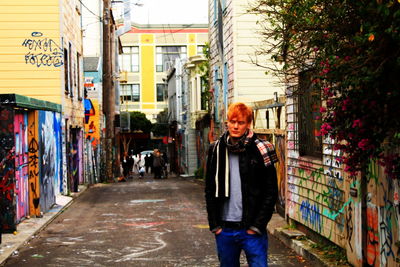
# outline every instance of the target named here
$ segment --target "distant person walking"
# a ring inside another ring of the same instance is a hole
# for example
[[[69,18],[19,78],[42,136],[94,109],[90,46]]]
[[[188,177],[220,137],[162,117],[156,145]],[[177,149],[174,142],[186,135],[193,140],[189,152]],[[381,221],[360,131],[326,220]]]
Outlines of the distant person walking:
[[[123,179],[121,180],[126,180],[128,178],[129,174],[129,162],[127,153],[125,152],[121,163],[123,171]]]
[[[166,152],[163,152],[162,155],[164,162],[164,169],[163,167],[164,174],[164,178],[167,178],[168,176],[169,170],[169,166],[168,157]]]
[[[153,161],[150,153],[148,153],[145,157],[145,169],[146,173],[150,173],[152,165],[152,161]]]
[[[154,179],[161,179],[162,171],[163,165],[164,167],[164,162],[163,158],[162,158],[159,150],[158,149],[154,149],[153,158],[153,163]]]
[[[139,175],[139,178],[143,178],[145,171],[145,160],[144,156],[141,155],[141,153],[138,154],[137,167]]]

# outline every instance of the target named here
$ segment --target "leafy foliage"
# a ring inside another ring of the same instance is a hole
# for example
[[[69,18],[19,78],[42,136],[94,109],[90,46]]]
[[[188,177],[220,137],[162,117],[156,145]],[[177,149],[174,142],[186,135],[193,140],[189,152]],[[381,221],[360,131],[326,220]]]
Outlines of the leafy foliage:
[[[169,127],[168,126],[168,109],[165,109],[157,115],[156,122],[153,126],[152,131],[155,136],[167,136],[168,134]]]
[[[210,107],[210,105],[209,101],[211,100],[210,87],[210,82],[209,84],[210,78],[209,64],[210,60],[210,50],[209,43],[206,43],[203,49],[203,53],[207,60],[203,62],[198,65],[197,70],[197,72],[202,76],[200,76],[203,87],[204,85],[204,90],[201,94],[201,103],[202,109],[207,109],[207,111]]]
[[[130,121],[130,130],[133,131],[141,131],[144,133],[150,133],[151,129],[152,129],[152,125],[151,121],[147,119],[145,114],[137,111],[132,111],[134,112],[128,112],[131,114],[129,115]]]
[[[336,142],[335,149],[340,149],[345,152],[342,159],[346,166],[346,171],[353,175],[365,170],[371,158],[378,158],[390,177],[394,178],[400,174],[400,161],[399,154],[395,152],[400,142],[400,119],[398,115],[400,100],[400,85],[398,77],[400,69],[400,0],[362,0],[356,1],[334,0],[260,0],[249,11],[263,15],[263,20],[259,22],[264,26],[264,36],[267,43],[264,53],[271,54],[273,59],[282,63],[282,67],[272,69],[286,76],[289,83],[295,83],[299,70],[310,70],[312,74],[312,84],[322,91],[324,103],[320,110],[322,114],[323,123],[321,129],[321,134],[332,137]]]

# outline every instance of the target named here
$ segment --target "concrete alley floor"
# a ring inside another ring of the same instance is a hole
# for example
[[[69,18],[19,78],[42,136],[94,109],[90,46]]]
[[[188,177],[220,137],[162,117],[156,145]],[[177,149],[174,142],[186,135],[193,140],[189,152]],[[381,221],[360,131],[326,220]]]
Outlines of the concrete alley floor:
[[[149,176],[140,180],[135,177],[127,182],[108,184],[98,184],[88,189],[53,221],[5,262],[5,266],[152,266],[156,267],[165,266],[218,266],[218,261],[215,250],[214,238],[208,229],[204,199],[203,184],[180,178],[171,178],[163,180],[155,180]],[[310,266],[311,264],[305,261],[275,238],[270,235],[269,266]],[[248,266],[242,256],[242,266]]]

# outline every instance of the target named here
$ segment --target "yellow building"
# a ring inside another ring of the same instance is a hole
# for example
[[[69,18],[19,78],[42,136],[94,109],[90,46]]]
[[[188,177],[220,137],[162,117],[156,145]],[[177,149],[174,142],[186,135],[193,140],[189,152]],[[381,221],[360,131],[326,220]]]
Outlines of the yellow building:
[[[63,179],[73,179],[74,183],[83,182],[83,160],[82,147],[84,118],[83,99],[82,37],[81,24],[81,4],[79,0],[63,0],[59,1],[49,0],[20,0],[16,1],[0,1],[0,94],[17,94],[54,103],[61,105],[61,113],[63,144]]]
[[[133,25],[131,31],[121,36],[121,40],[124,54],[120,56],[120,66],[121,76],[120,80],[121,84],[120,89],[121,111],[139,111],[145,113],[148,119],[154,122],[158,113],[167,107],[166,86],[164,79],[169,68],[174,65],[175,58],[187,58],[201,53],[206,42],[208,42],[208,25],[181,25],[173,24],[158,25],[155,24],[151,25]]]

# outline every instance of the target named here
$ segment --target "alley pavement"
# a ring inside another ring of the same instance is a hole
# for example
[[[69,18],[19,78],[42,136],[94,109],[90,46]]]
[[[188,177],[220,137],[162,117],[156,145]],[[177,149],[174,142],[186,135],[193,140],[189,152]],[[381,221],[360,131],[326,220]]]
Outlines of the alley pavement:
[[[16,234],[4,234],[0,250],[0,265],[5,266],[69,266],[73,265],[88,266],[218,266],[214,240],[208,229],[204,207],[202,182],[191,178],[181,178],[171,177],[166,180],[155,180],[148,176],[143,179],[134,178],[124,182],[112,184],[98,184],[88,189],[84,186],[80,187],[80,192],[71,197],[61,196],[57,199],[57,204],[41,218],[33,218],[25,220],[18,225]],[[289,230],[284,219],[275,213],[267,228],[270,234],[269,266],[335,266],[328,263],[317,254],[312,252],[311,245],[301,240],[302,233],[295,230]],[[241,260],[244,267],[246,261],[243,255]]]

